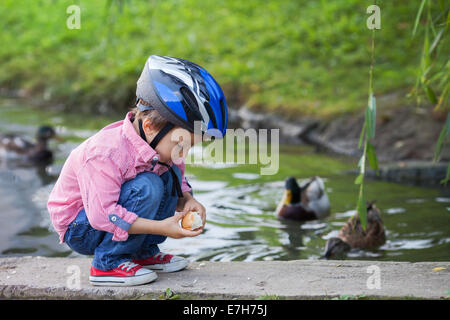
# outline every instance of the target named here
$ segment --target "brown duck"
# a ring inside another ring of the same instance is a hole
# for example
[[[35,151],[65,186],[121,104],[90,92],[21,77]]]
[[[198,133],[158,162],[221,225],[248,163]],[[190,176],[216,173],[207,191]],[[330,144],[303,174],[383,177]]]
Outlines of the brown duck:
[[[41,126],[36,133],[36,143],[33,143],[19,136],[11,134],[5,134],[0,136],[0,153],[2,154],[3,158],[35,163],[51,161],[53,157],[53,153],[48,147],[48,140],[53,138],[62,141],[56,134],[53,128],[49,126]]]
[[[340,230],[337,238],[332,238],[327,241],[324,258],[344,258],[347,252],[354,248],[366,249],[379,247],[386,242],[385,232],[379,209],[375,206],[374,202],[367,204],[367,225],[366,230],[363,230],[358,213],[351,217]]]
[[[324,218],[329,215],[330,209],[330,205],[328,196],[325,191],[323,180],[319,177],[314,177],[299,185],[294,177],[289,177],[285,182],[285,188],[283,196],[277,208],[276,213],[278,218],[301,221],[306,221]]]

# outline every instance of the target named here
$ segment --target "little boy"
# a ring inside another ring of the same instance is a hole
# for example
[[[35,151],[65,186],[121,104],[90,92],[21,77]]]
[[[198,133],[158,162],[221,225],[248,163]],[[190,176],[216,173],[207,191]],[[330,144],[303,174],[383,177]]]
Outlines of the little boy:
[[[94,255],[89,278],[92,285],[121,286],[138,285],[157,280],[156,272],[172,272],[184,269],[188,264],[188,259],[160,252],[158,245],[168,237],[177,238],[198,236],[203,230],[206,219],[205,208],[193,197],[191,188],[184,176],[185,165],[184,159],[192,145],[206,135],[223,138],[227,127],[227,110],[225,98],[219,85],[206,70],[187,60],[152,55],[148,58],[137,84],[135,108],[125,116],[124,120],[110,124],[84,142],[71,152],[51,193],[47,205],[54,228],[59,234],[61,243],[65,242],[72,250],[85,255]],[[182,229],[178,222],[188,211],[197,211],[202,217],[203,225],[200,229],[193,231]],[[174,215],[176,210],[183,213]]]

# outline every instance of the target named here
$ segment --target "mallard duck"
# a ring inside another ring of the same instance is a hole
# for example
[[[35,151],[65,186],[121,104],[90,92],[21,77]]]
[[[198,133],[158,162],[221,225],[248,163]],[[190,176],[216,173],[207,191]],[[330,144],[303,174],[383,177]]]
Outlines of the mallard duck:
[[[41,126],[36,133],[36,143],[33,143],[27,140],[22,137],[11,134],[0,135],[0,149],[4,157],[10,159],[19,159],[30,162],[42,162],[51,161],[53,157],[52,151],[48,149],[48,140],[52,138],[59,140],[61,139],[56,134],[54,129],[49,126]]]
[[[364,231],[360,222],[359,214],[357,213],[347,221],[345,225],[339,231],[338,237],[330,238],[327,242],[325,250],[324,258],[341,258],[345,256],[347,252],[354,248],[358,248],[365,249],[378,247],[384,244],[386,240],[384,228],[379,209],[375,205],[373,202],[367,204],[367,227]]]
[[[299,185],[294,177],[289,177],[285,182],[285,188],[283,197],[277,208],[276,213],[279,218],[301,221],[305,221],[325,218],[330,213],[330,205],[328,196],[325,191],[323,180],[319,177],[314,177]]]

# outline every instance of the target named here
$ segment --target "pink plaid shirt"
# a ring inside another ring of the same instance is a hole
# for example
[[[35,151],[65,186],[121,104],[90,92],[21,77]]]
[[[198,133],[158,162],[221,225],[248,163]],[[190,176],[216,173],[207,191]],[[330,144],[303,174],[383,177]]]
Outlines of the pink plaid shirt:
[[[64,235],[69,225],[76,217],[80,210],[84,207],[89,221],[93,228],[113,233],[113,241],[125,241],[128,237],[128,231],[120,227],[127,224],[115,224],[109,220],[109,215],[113,214],[131,225],[138,217],[135,213],[127,210],[117,203],[123,183],[136,177],[136,175],[144,171],[152,171],[159,175],[169,170],[164,166],[157,164],[153,167],[152,160],[159,160],[159,154],[142,139],[135,130],[130,119],[132,113],[128,112],[124,120],[110,124],[88,139],[71,152],[63,167],[60,175],[49,197],[47,207],[54,227],[60,237],[60,243],[64,243]],[[178,166],[182,176],[182,193],[192,191],[184,178],[185,164],[183,160]]]

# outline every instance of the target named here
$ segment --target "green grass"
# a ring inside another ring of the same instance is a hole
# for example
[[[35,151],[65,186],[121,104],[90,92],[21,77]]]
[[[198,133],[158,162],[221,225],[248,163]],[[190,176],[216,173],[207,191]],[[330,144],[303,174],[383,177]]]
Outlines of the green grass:
[[[220,1],[178,0],[154,1],[92,1],[80,0],[75,2],[81,6],[81,30],[69,30],[66,26],[66,8],[74,2],[44,0],[23,2],[4,0],[0,12],[1,41],[0,54],[0,87],[9,90],[20,89],[34,101],[40,100],[44,106],[64,104],[69,110],[103,112],[110,110],[124,112],[133,100],[136,81],[148,56],[152,54],[177,56],[191,60],[203,66],[212,73],[225,90],[229,104],[234,106],[245,103],[254,108],[293,114],[299,113],[326,116],[363,109],[366,103],[369,60],[369,45],[370,31],[366,26],[366,9],[373,1],[348,0],[336,1],[256,1],[224,0]],[[375,91],[377,95],[410,87],[414,84],[421,48],[420,33],[416,39],[411,38],[412,29],[419,2],[398,1],[394,4],[386,0],[377,2],[381,9],[382,20],[381,29],[376,34]]]

